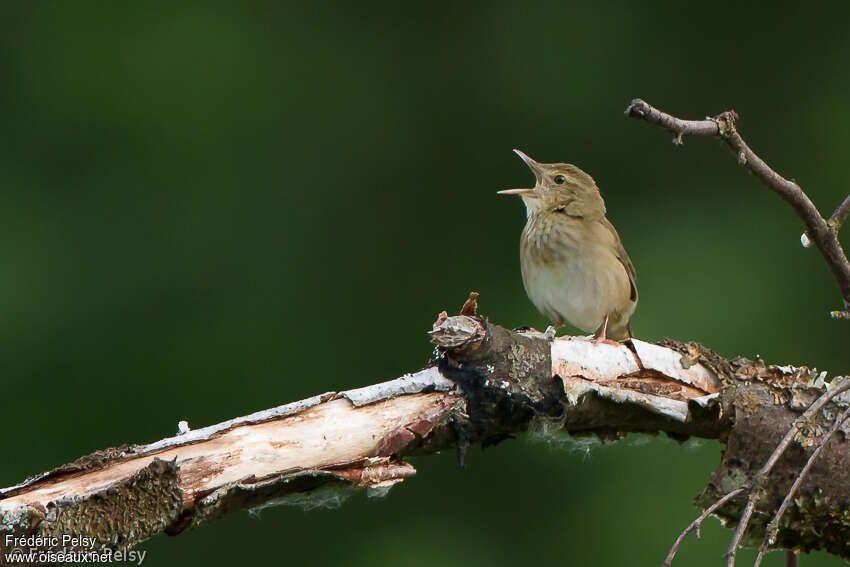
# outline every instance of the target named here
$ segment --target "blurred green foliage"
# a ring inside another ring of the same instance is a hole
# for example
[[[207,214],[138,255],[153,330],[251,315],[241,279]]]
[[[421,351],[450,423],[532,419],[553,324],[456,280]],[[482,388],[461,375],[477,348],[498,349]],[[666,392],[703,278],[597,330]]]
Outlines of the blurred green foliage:
[[[171,434],[180,418],[197,427],[320,392],[368,384],[418,368],[430,355],[425,332],[440,309],[457,310],[471,289],[481,292],[481,310],[503,326],[547,325],[522,292],[517,245],[525,215],[518,200],[496,197],[495,190],[532,183],[528,169],[509,151],[517,146],[541,161],[572,161],[595,176],[637,270],[642,298],[632,325],[640,338],[699,340],[727,355],[761,355],[767,360],[847,372],[850,326],[825,317],[841,298],[817,251],[799,247],[801,224],[787,205],[736,166],[719,141],[693,138],[677,149],[666,132],[622,116],[627,102],[638,96],[672,113],[697,118],[733,107],[741,114],[740,129],[752,146],[781,172],[798,180],[827,214],[847,193],[846,153],[850,143],[847,5],[707,3],[235,3],[34,2],[4,5],[0,37],[0,299],[4,421],[2,486],[105,446],[148,441]],[[522,439],[468,455],[468,469],[459,470],[452,454],[416,459],[420,474],[379,501],[358,494],[337,511],[266,510],[259,521],[242,512],[176,538],[161,536],[145,544],[148,565],[308,564],[513,565],[529,562],[571,565],[658,565],[677,534],[696,514],[691,503],[720,457],[716,441],[679,445],[665,438],[630,437],[622,443],[593,447]],[[718,565],[731,533],[711,521],[701,542],[689,541],[681,553],[681,565]],[[815,553],[804,565],[838,565],[837,558]]]

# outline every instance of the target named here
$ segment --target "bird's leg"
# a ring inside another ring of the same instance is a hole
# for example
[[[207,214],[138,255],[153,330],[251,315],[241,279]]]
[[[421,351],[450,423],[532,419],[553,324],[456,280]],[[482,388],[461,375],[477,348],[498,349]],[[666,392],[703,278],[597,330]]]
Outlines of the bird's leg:
[[[607,328],[609,320],[609,316],[606,314],[603,321],[599,334],[595,340],[594,338],[594,344],[599,345],[600,343],[604,343],[617,346],[620,344],[615,341],[606,338]]]
[[[609,319],[609,316],[606,314],[603,319],[601,330],[595,341],[597,344],[601,342],[606,341],[607,327]]]

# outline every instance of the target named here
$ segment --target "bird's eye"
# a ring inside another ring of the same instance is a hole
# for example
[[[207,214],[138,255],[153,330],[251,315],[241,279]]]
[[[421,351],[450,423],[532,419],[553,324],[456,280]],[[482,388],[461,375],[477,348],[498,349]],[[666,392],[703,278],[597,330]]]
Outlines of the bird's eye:
[[[566,180],[565,176],[563,175],[558,175],[554,177],[554,182],[557,184],[563,184]]]

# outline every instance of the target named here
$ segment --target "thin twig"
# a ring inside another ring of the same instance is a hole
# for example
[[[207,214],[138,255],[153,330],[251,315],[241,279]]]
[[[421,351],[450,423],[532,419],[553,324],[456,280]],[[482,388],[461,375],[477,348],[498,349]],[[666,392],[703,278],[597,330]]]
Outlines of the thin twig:
[[[805,225],[806,235],[816,244],[837,282],[844,301],[844,311],[832,311],[832,317],[840,318],[850,317],[850,264],[834,230],[797,183],[780,175],[750,149],[736,129],[737,114],[730,110],[714,117],[696,121],[680,119],[657,109],[640,99],[634,99],[624,112],[627,116],[641,119],[668,129],[675,134],[674,144],[681,145],[683,135],[707,135],[720,136],[735,153],[738,163],[746,167],[767,186],[778,194],[792,206]],[[850,205],[846,200],[838,209],[846,208],[842,214],[846,215]]]
[[[848,195],[840,205],[836,209],[830,217],[827,222],[831,229],[837,234],[841,227],[850,210],[850,195]],[[804,247],[808,249],[811,245],[811,242],[808,233],[804,232],[801,236],[801,242]]]
[[[698,539],[700,536],[700,527],[703,522],[720,507],[724,505],[729,500],[745,490],[745,487],[740,487],[730,492],[710,506],[682,532],[675,541],[661,567],[670,567],[674,558],[686,536],[694,530]]]
[[[758,567],[761,563],[768,545],[773,545],[778,532],[779,523],[783,515],[809,471],[811,467],[834,434],[847,419],[850,415],[850,405],[836,419],[832,426],[822,437],[817,446],[811,454],[802,470],[799,472],[795,480],[784,499],[772,521],[768,524],[765,536],[759,548],[758,554],[753,567]]]
[[[850,195],[848,195],[831,216],[828,221],[833,230],[837,233],[844,221],[850,211]]]
[[[796,419],[785,435],[763,466],[752,479],[749,484],[750,493],[744,510],[742,514],[726,555],[726,561],[727,567],[733,567],[735,563],[735,555],[760,497],[762,487],[767,477],[796,435],[799,428],[814,417],[830,400],[844,392],[850,390],[850,378],[844,378],[840,384],[833,382],[821,396],[811,404],[807,410]]]
[[[634,99],[627,108],[625,112],[626,116],[639,118],[666,128],[676,135],[672,143],[678,145],[683,145],[682,136],[686,134],[691,135],[719,135],[718,123],[714,120],[707,118],[703,120],[686,120],[680,119],[657,109],[640,99]]]

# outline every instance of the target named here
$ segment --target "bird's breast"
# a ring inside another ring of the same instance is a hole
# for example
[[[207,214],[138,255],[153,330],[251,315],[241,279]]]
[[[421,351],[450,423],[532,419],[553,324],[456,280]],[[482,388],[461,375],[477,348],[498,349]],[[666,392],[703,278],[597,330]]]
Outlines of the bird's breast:
[[[565,320],[587,332],[591,332],[599,327],[605,315],[623,311],[629,307],[630,286],[627,273],[608,242],[598,240],[580,220],[556,218],[552,219],[541,218],[530,219],[523,233],[521,248],[521,258],[523,281],[528,295],[537,308],[554,321]]]

